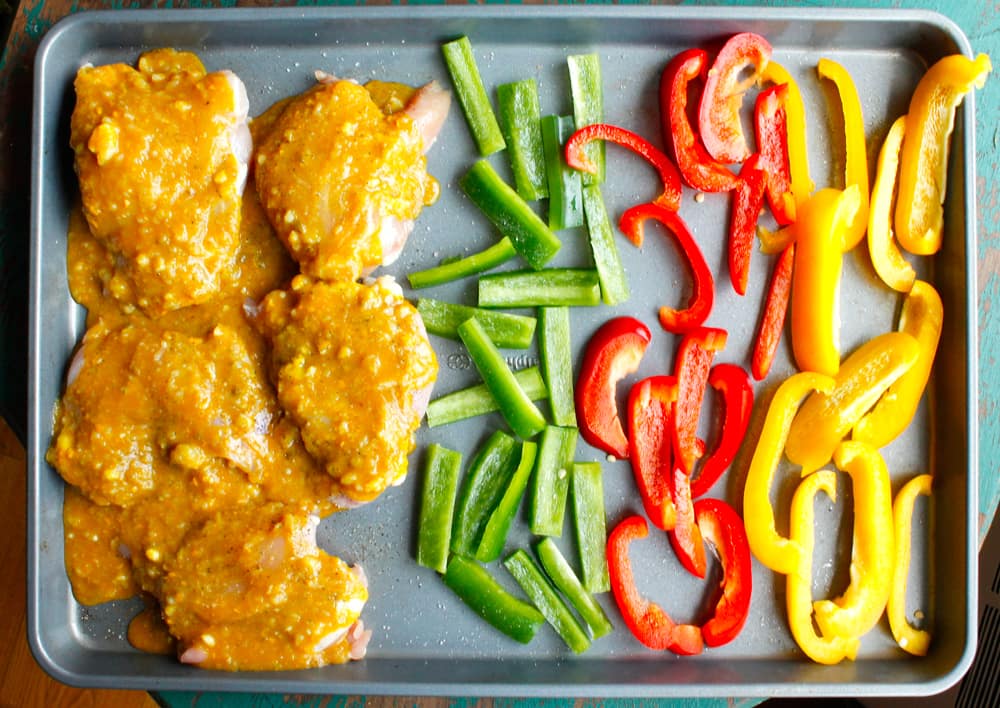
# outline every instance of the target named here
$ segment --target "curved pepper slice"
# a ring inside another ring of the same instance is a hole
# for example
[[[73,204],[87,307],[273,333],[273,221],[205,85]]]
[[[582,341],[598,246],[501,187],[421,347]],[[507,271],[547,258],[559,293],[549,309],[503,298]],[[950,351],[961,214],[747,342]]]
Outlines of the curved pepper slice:
[[[919,350],[917,359],[910,369],[889,386],[886,392],[870,411],[855,425],[852,435],[853,439],[864,441],[876,448],[883,447],[893,440],[907,427],[914,416],[929,379],[940,337],[943,319],[943,307],[939,294],[928,282],[917,280],[904,300],[899,323],[899,331],[912,335],[916,340]]]
[[[668,649],[676,653],[689,655],[699,653],[704,649],[701,629],[693,625],[676,625],[665,611],[657,604],[643,597],[636,587],[628,554],[629,546],[633,540],[644,538],[648,535],[648,526],[644,518],[634,515],[626,518],[616,526],[609,536],[607,544],[607,556],[609,573],[613,595],[626,624],[637,639],[649,648],[661,650]]]
[[[783,84],[787,86],[787,93],[784,106],[786,111],[789,167],[791,190],[795,199],[796,205],[800,205],[808,199],[815,187],[810,175],[808,160],[807,133],[804,105],[798,85],[788,71],[775,61],[769,61],[762,73],[761,80],[779,85]]]
[[[912,627],[906,617],[906,593],[908,572],[910,564],[912,513],[917,497],[921,495],[930,496],[932,479],[930,475],[924,474],[910,479],[899,491],[893,504],[894,535],[896,540],[893,579],[886,609],[891,631],[898,645],[908,653],[918,656],[926,655],[931,639],[929,631]]]
[[[683,566],[692,574],[703,579],[708,568],[702,536],[695,517],[689,474],[675,463],[670,478],[671,484],[670,491],[676,511],[676,519],[673,528],[668,531],[668,536],[675,553]]]
[[[755,130],[761,169],[766,173],[765,192],[771,211],[779,225],[787,225],[796,221],[796,206],[795,199],[791,191],[787,115],[785,104],[788,94],[788,84],[778,84],[762,91],[756,99],[754,112]]]
[[[836,450],[834,458],[837,467],[846,471],[851,476],[854,504],[853,542],[849,585],[842,595],[834,600],[821,600],[813,603],[817,623],[824,636],[860,637],[877,624],[885,608],[890,592],[893,572],[894,540],[891,485],[886,464],[877,450],[865,444],[854,441],[845,441]]]
[[[905,131],[906,116],[901,116],[892,125],[885,139],[879,154],[876,174],[870,202],[868,230],[868,245],[873,267],[881,279],[891,288],[900,292],[909,292],[917,275],[911,264],[904,258],[896,244],[892,223],[900,151]]]
[[[771,489],[788,433],[789,428],[803,398],[814,391],[832,391],[835,381],[830,377],[811,372],[801,372],[788,378],[780,385],[771,402],[748,470],[743,499],[743,514],[750,548],[761,563],[775,572],[790,574],[798,567],[802,551],[794,541],[780,536],[776,529],[775,511],[771,501]]]
[[[817,67],[819,76],[833,81],[839,93],[844,122],[846,155],[845,164],[845,186],[858,185],[860,202],[857,212],[845,231],[842,248],[845,252],[853,248],[863,239],[867,228],[869,207],[869,177],[864,122],[861,103],[853,79],[843,66],[829,59],[821,58]]]
[[[746,622],[752,594],[752,571],[750,553],[743,522],[735,510],[723,501],[709,498],[700,500],[693,505],[701,535],[712,544],[716,551],[723,569],[722,594],[716,605],[714,616],[702,625],[702,635],[706,645],[713,647],[720,646],[730,642],[739,634]]]
[[[651,338],[650,330],[640,321],[631,317],[619,317],[608,321],[597,330],[589,342],[585,351],[575,392],[577,416],[581,434],[588,443],[621,459],[628,458],[628,444],[618,412],[616,387],[620,380],[637,369]]]
[[[846,658],[853,660],[856,656],[860,642],[859,637],[818,636],[813,626],[812,577],[814,538],[814,497],[822,489],[832,501],[836,499],[836,474],[828,470],[820,470],[805,477],[795,491],[791,505],[791,540],[799,550],[796,566],[786,577],[786,604],[790,627],[797,644],[812,660],[822,664],[835,664]]]
[[[898,197],[895,219],[896,234],[901,245],[912,254],[927,255],[936,253],[941,247],[943,222],[943,203],[946,191],[950,137],[954,127],[955,111],[965,94],[975,86],[981,88],[992,68],[989,57],[983,53],[972,59],[957,54],[942,58],[928,70],[918,83],[910,102],[901,157]]]
[[[580,128],[570,137],[565,146],[565,157],[567,164],[574,169],[597,175],[597,168],[586,153],[584,146],[593,141],[598,140],[610,141],[627,148],[643,157],[658,170],[664,190],[653,202],[676,212],[680,208],[682,189],[680,175],[676,167],[666,155],[642,137],[633,132],[621,127],[602,123],[595,123]]]
[[[629,457],[640,494],[645,512],[655,526],[663,530],[672,529],[676,522],[676,510],[671,492],[671,475],[673,468],[673,451],[674,404],[677,398],[677,385],[674,376],[653,376],[634,384],[630,391],[628,404],[629,436]]]
[[[740,184],[734,194],[729,230],[728,259],[731,281],[735,291],[742,296],[746,293],[753,245],[757,222],[764,198],[767,175],[759,166],[760,154],[755,154],[745,161],[739,174]]]
[[[751,155],[743,131],[740,110],[745,92],[758,81],[759,76],[769,62],[773,48],[762,36],[748,31],[731,36],[720,50],[709,70],[699,107],[699,131],[708,153],[719,161],[727,163],[742,163]]]
[[[724,348],[727,340],[727,331],[717,328],[700,328],[684,336],[678,347],[675,363],[675,375],[677,383],[677,397],[674,432],[674,450],[680,466],[688,476],[692,473],[695,462],[703,452],[698,443],[697,432],[698,421],[713,359],[716,353]]]
[[[702,464],[698,474],[691,483],[691,494],[695,499],[706,493],[732,463],[744,439],[751,415],[754,397],[748,374],[742,367],[728,362],[712,366],[707,383],[722,394],[723,415],[719,440],[715,448]]]
[[[696,78],[704,75],[707,68],[707,53],[701,49],[693,48],[680,53],[671,60],[662,72],[659,93],[662,126],[665,142],[671,149],[683,181],[693,188],[705,192],[721,192],[730,191],[737,188],[739,181],[726,165],[715,160],[708,152],[691,125],[687,112],[689,83]]]
[[[803,370],[814,371],[828,375],[835,375],[840,365],[839,338],[839,285],[843,257],[842,253],[843,233],[860,206],[860,194],[857,186],[851,186],[843,191],[827,188],[818,191],[799,207],[797,220],[793,227],[796,234],[796,246],[792,280],[791,311],[791,325],[793,352],[798,367]]]
[[[913,336],[904,332],[889,332],[875,337],[862,345],[845,360],[835,379],[835,388],[828,393],[816,393],[808,398],[792,423],[785,446],[786,454],[791,461],[809,471],[815,470],[829,461],[840,442],[891,385],[913,366],[919,356],[919,345]]]
[[[764,379],[769,372],[784,326],[791,288],[795,246],[794,243],[785,247],[774,266],[769,285],[763,313],[752,355],[751,372],[754,378],[759,381]]]
[[[663,225],[674,235],[691,269],[693,277],[692,291],[686,308],[680,310],[664,306],[659,309],[659,319],[662,327],[669,332],[683,333],[700,326],[708,318],[714,303],[714,278],[702,253],[683,220],[677,213],[656,204],[640,204],[627,209],[620,218],[619,227],[635,246],[641,246],[643,241],[643,226],[645,221],[651,218]]]

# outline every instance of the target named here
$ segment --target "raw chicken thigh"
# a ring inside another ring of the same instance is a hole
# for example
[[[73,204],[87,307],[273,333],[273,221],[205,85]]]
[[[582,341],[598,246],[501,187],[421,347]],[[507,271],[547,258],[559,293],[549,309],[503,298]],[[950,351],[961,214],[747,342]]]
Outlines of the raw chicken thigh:
[[[123,64],[81,67],[75,81],[77,99],[71,121],[71,141],[86,219],[95,237],[112,255],[112,268],[101,276],[108,294],[129,310],[137,307],[152,316],[206,300],[218,292],[226,272],[232,268],[239,241],[240,205],[252,145],[247,124],[249,104],[243,83],[230,71],[208,73],[194,54],[161,48],[141,55],[137,70]]]

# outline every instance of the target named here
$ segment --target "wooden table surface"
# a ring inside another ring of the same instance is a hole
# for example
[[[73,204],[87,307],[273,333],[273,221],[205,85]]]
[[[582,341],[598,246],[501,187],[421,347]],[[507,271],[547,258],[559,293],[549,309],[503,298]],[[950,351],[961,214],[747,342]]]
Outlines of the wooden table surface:
[[[55,683],[40,670],[30,656],[25,637],[25,451],[18,437],[23,439],[25,414],[27,252],[32,62],[40,39],[57,20],[72,12],[93,8],[214,6],[292,4],[296,2],[226,0],[23,0],[16,10],[0,64],[0,356],[0,411],[15,430],[0,421],[0,501],[9,510],[0,523],[6,541],[0,554],[4,570],[0,596],[0,706],[106,706],[110,708],[157,705],[143,692],[77,690]],[[977,95],[977,156],[980,364],[980,432],[979,455],[981,540],[985,535],[1000,498],[1000,300],[1000,121],[1000,77],[994,76]],[[903,7],[935,10],[952,18],[969,38],[974,49],[1000,60],[1000,16],[995,3],[964,0],[843,0],[825,3],[772,0],[768,5],[826,4],[839,7]],[[205,696],[174,694],[159,698],[170,705],[210,705],[275,706],[291,701],[299,705],[350,705],[359,698],[307,699],[303,697]],[[386,705],[401,705],[406,699],[385,699]],[[750,3],[732,0],[715,4],[746,5]],[[300,4],[315,5],[316,1],[302,0]]]

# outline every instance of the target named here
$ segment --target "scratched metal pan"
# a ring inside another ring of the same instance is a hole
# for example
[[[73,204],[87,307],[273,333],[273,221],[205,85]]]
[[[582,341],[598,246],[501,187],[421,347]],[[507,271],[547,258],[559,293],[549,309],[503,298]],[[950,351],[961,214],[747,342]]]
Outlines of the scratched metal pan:
[[[309,86],[316,68],[347,78],[449,83],[438,44],[462,34],[470,36],[487,86],[531,76],[538,81],[543,113],[570,112],[566,56],[597,51],[602,63],[607,119],[659,140],[658,79],[663,65],[679,51],[749,29],[766,36],[801,87],[807,113],[810,168],[817,186],[843,186],[837,98],[814,74],[818,58],[831,57],[849,69],[862,95],[870,162],[894,118],[906,112],[911,91],[927,66],[948,53],[972,53],[962,32],[943,16],[922,12],[639,7],[393,8],[87,12],[62,21],[48,33],[37,55],[33,146],[29,482],[29,641],[41,665],[61,682],[102,687],[378,694],[565,696],[766,696],[932,694],[957,681],[972,660],[975,642],[977,433],[974,148],[973,98],[965,99],[954,128],[943,250],[916,267],[941,292],[947,316],[929,396],[908,432],[884,450],[895,486],[920,471],[935,475],[933,515],[925,501],[917,509],[910,612],[922,607],[934,622],[934,640],[927,658],[913,658],[895,647],[885,621],[863,638],[858,660],[830,667],[810,663],[793,642],[785,619],[783,581],[754,561],[754,597],[746,628],[733,643],[687,659],[645,649],[632,638],[607,595],[601,598],[617,628],[581,656],[572,656],[548,627],[526,646],[511,642],[471,614],[434,574],[413,561],[419,474],[366,507],[340,514],[322,524],[319,540],[327,550],[366,567],[373,591],[363,617],[375,634],[365,661],[308,671],[230,674],[204,671],[131,649],[124,637],[137,601],[86,608],[75,604],[64,572],[60,477],[43,461],[67,358],[83,332],[83,313],[68,295],[66,272],[67,214],[77,195],[67,141],[74,72],[84,63],[134,62],[142,50],[166,45],[197,51],[210,69],[232,68],[247,84],[253,114]],[[424,211],[400,261],[388,270],[398,276],[484,247],[498,238],[456,185],[477,155],[462,116],[455,108],[428,160],[443,189],[440,201]],[[625,305],[573,310],[572,327],[577,356],[595,327],[613,315],[631,313],[652,326],[653,341],[636,377],[669,370],[677,340],[656,327],[657,307],[686,300],[689,277],[668,240],[651,227],[643,250],[618,239],[633,295]],[[729,329],[729,343],[716,359],[746,365],[771,262],[754,253],[748,295],[734,296],[725,267],[727,196],[709,195],[702,200],[686,190],[681,213],[698,239],[716,278],[718,297],[709,324]],[[704,583],[684,574],[662,535],[654,535],[632,548],[639,586],[680,621],[704,620],[719,574],[715,565]],[[841,303],[843,351],[895,326],[900,300],[878,285],[863,246],[845,258]],[[836,595],[846,587],[850,550],[850,484],[840,475],[838,502],[817,502],[817,557],[813,590],[816,597]],[[611,216],[658,193],[653,171],[628,154],[611,147],[604,193]],[[576,459],[602,462],[609,526],[640,507],[626,462],[612,462],[581,441]],[[410,469],[419,470],[427,442],[438,441],[467,455],[502,421],[496,415],[420,433]],[[434,339],[442,370],[436,392],[448,392],[476,381],[458,344]],[[759,384],[749,450],[774,389],[793,369],[786,340],[768,379]],[[711,493],[739,506],[749,453],[746,449]],[[566,231],[555,265],[589,265],[585,236],[580,231]],[[430,290],[420,295],[474,303],[474,280]],[[774,502],[786,510],[794,477],[789,470]],[[531,542],[522,519],[511,534],[510,548]],[[537,351],[508,352],[516,368],[535,362]],[[573,536],[568,527],[558,543],[572,558]],[[509,174],[502,153],[490,158],[501,174]],[[514,589],[498,563],[491,570]]]

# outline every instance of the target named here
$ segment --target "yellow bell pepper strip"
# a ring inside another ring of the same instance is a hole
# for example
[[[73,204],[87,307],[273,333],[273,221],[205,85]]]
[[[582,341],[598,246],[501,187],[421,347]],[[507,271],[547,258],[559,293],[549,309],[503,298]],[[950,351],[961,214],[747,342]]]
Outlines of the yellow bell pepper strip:
[[[879,154],[876,175],[870,202],[868,230],[868,247],[874,269],[881,279],[892,289],[901,292],[909,292],[917,275],[912,266],[902,255],[896,243],[892,219],[897,183],[899,155],[905,132],[906,116],[902,116],[894,122],[885,139]]]
[[[765,227],[758,225],[757,230],[757,235],[760,242],[760,251],[767,255],[774,255],[782,252],[796,241],[797,233],[796,226],[794,223],[775,231],[770,231]]]
[[[801,551],[796,543],[779,535],[776,529],[775,512],[771,502],[770,492],[788,433],[789,428],[803,398],[814,391],[825,392],[833,391],[834,378],[811,372],[801,372],[788,378],[779,386],[771,402],[750,464],[744,489],[743,506],[744,522],[751,551],[762,564],[774,571],[785,574],[793,572],[800,564]]]
[[[788,153],[791,188],[796,204],[800,205],[808,199],[815,187],[810,177],[808,160],[807,137],[804,106],[800,90],[789,72],[782,66],[772,59],[764,68],[760,78],[764,82],[787,85],[787,94],[785,100],[786,121],[788,136]]]
[[[885,608],[891,588],[895,558],[891,485],[886,464],[878,451],[866,444],[854,441],[844,441],[837,449],[834,456],[836,466],[846,471],[851,476],[854,504],[854,518],[850,582],[843,594],[834,600],[821,600],[813,603],[817,623],[823,636],[861,637],[877,624]]]
[[[872,410],[862,418],[854,428],[852,438],[866,442],[876,448],[883,447],[896,438],[910,424],[929,379],[940,337],[943,319],[943,306],[939,294],[928,282],[917,280],[904,300],[899,323],[899,331],[912,335],[917,341],[919,348],[918,358],[911,368],[891,385]]]
[[[818,636],[813,625],[812,610],[812,573],[814,538],[814,497],[822,489],[832,501],[836,499],[836,474],[828,470],[821,470],[805,477],[795,491],[791,505],[791,541],[799,551],[796,566],[786,577],[786,604],[790,628],[796,642],[807,656],[818,663],[830,665],[838,663],[845,658],[853,660],[856,656],[860,642],[858,637]]]
[[[981,88],[992,68],[989,56],[980,53],[974,60],[959,54],[944,57],[931,67],[919,81],[910,102],[900,163],[898,200],[895,216],[896,233],[901,245],[909,252],[920,255],[929,255],[937,252],[941,246],[943,222],[943,203],[946,193],[947,171],[951,135],[953,131],[956,109],[966,93],[975,86]]]
[[[912,513],[917,497],[921,495],[931,496],[931,475],[923,474],[911,479],[900,489],[893,504],[894,533],[896,538],[893,580],[886,608],[886,612],[893,637],[902,649],[913,655],[920,656],[926,655],[931,638],[929,631],[912,627],[906,619],[906,597],[907,579],[910,562]]]
[[[835,376],[840,366],[839,337],[839,284],[843,258],[842,254],[843,234],[860,207],[860,190],[855,184],[842,191],[828,188],[819,190],[798,208],[796,225],[796,248],[793,268],[791,306],[791,332],[794,358],[799,369]]]
[[[873,338],[859,347],[844,362],[835,378],[836,383],[833,391],[814,394],[805,401],[792,423],[785,446],[785,452],[789,460],[809,471],[816,470],[830,460],[837,447],[847,434],[890,386],[912,367],[919,355],[919,345],[913,336],[904,332],[888,332]]]
[[[865,131],[862,107],[854,81],[843,66],[829,59],[820,58],[817,68],[820,77],[833,81],[840,97],[844,123],[846,156],[845,163],[845,187],[857,185],[859,189],[860,203],[858,210],[844,234],[843,251],[847,251],[853,248],[864,238],[867,227],[869,206],[869,178]]]

